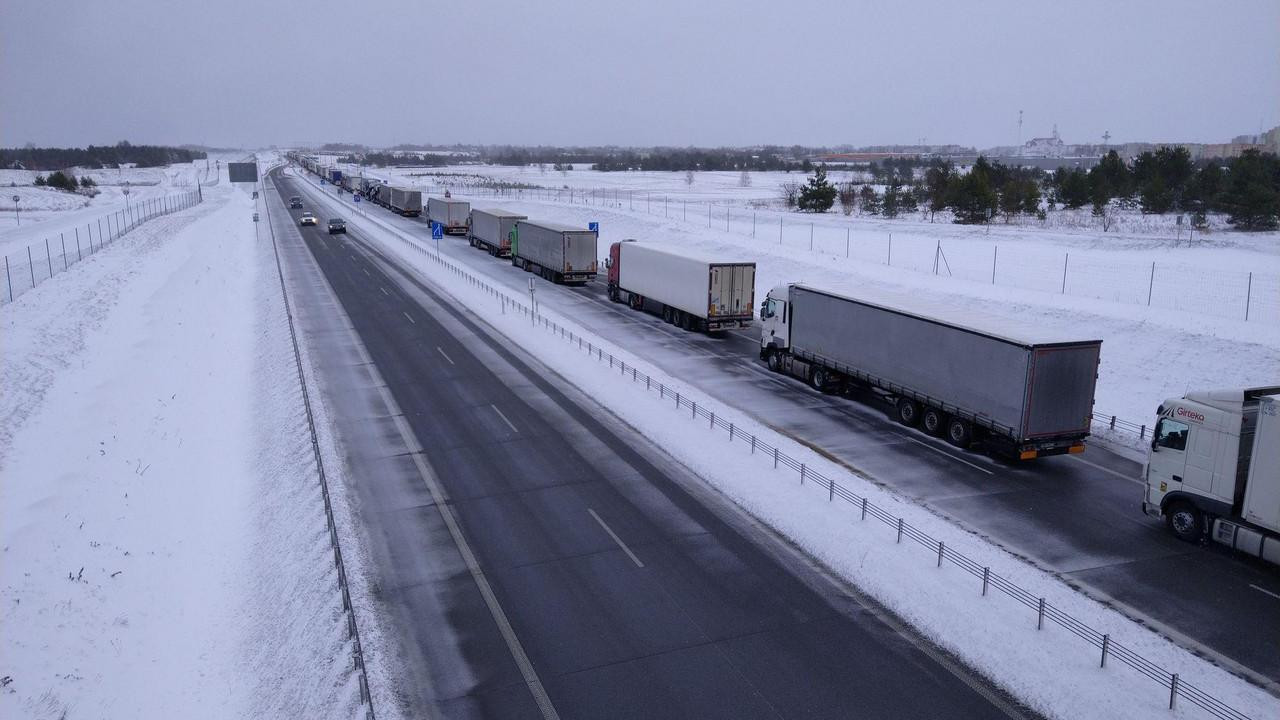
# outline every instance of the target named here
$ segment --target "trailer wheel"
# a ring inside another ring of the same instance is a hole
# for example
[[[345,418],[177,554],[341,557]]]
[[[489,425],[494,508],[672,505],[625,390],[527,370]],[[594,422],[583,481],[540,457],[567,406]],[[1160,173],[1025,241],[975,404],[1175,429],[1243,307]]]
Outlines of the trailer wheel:
[[[920,410],[919,404],[908,398],[900,398],[897,403],[897,412],[899,421],[904,425],[909,426],[914,426],[919,422]]]
[[[969,447],[972,441],[972,426],[965,420],[958,418],[952,418],[947,424],[947,440],[953,445],[963,449]]]
[[[829,374],[823,367],[814,367],[810,375],[810,381],[813,388],[824,393],[829,382]]]
[[[1179,539],[1188,542],[1199,542],[1204,533],[1204,520],[1203,513],[1191,503],[1185,502],[1177,502],[1172,505],[1166,515],[1166,523],[1171,532]]]
[[[629,299],[630,300],[629,304],[631,309],[639,311],[643,308],[644,301],[643,297],[635,294],[632,294]]]
[[[942,435],[947,425],[947,419],[945,413],[932,407],[925,409],[922,416],[922,428],[929,435],[937,437]]]

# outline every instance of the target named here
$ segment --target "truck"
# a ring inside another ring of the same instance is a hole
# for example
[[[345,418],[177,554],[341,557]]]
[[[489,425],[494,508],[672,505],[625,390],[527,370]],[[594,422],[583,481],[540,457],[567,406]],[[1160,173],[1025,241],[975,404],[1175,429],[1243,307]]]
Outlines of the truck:
[[[361,177],[357,175],[347,174],[342,177],[341,182],[341,187],[346,191],[353,193],[357,193],[360,185]]]
[[[366,176],[361,176],[357,192],[367,198],[371,198],[374,193],[374,189],[382,185],[382,181]]]
[[[1145,493],[1142,508],[1147,514],[1164,519],[1170,532],[1182,540],[1199,543],[1207,534],[1210,539],[1271,563],[1280,564],[1280,386],[1241,389],[1194,391],[1160,404],[1144,472]]]
[[[340,169],[329,168],[327,172],[326,177],[333,185],[341,185],[342,181],[343,173]]]
[[[625,240],[611,244],[606,262],[608,296],[614,302],[625,303],[634,310],[651,312],[660,316],[667,322],[690,331],[709,332],[749,326],[753,319],[754,307],[755,262],[729,260],[670,245],[645,241]]]
[[[416,217],[420,215],[422,210],[422,200],[421,191],[407,189],[388,185],[385,190],[386,198],[386,206],[394,212],[407,217]]]
[[[567,225],[540,221],[518,220],[516,224],[511,246],[511,256],[512,264],[529,272],[537,272],[545,279],[558,283],[584,283],[594,279],[597,273],[597,232]]]
[[[498,209],[484,209],[476,208],[471,210],[468,234],[469,245],[487,250],[494,257],[509,257],[511,252],[511,240],[515,230],[515,222],[528,219],[524,214]]]
[[[470,202],[440,197],[431,197],[428,199],[427,212],[429,221],[443,226],[443,231],[447,234],[467,234],[470,217]]]
[[[1018,460],[1085,451],[1084,441],[1090,431],[1102,340],[1067,338],[1036,326],[929,303],[919,298],[876,293],[866,288],[856,296],[801,284],[789,284],[771,289],[761,307],[760,355],[771,370],[799,377],[825,393],[864,387],[888,401],[897,420],[965,449],[978,445],[988,452]]]

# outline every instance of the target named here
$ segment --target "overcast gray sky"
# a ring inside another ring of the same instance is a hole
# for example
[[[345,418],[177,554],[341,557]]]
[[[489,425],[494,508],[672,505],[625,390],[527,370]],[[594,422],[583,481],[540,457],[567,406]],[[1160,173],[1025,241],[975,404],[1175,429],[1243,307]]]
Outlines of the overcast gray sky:
[[[1173,0],[1092,2],[1021,0],[1007,2],[881,1],[592,0],[580,2],[375,0],[167,0],[0,1],[0,145],[77,145],[128,141],[251,146],[309,141],[647,145],[856,144],[952,142],[983,147],[1016,142],[1018,110],[1025,111],[1023,138],[1048,134],[1055,121],[1067,142],[1095,142],[1109,129],[1114,140],[1219,142],[1280,123],[1280,2],[1273,0],[1214,2]]]

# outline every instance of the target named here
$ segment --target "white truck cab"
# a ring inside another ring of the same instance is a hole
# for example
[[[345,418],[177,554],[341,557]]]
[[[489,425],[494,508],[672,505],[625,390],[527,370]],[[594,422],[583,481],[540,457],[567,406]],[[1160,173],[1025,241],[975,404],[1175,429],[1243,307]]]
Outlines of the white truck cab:
[[[769,350],[786,350],[789,346],[789,340],[788,285],[781,285],[771,289],[761,304],[760,316],[761,322],[761,336],[760,343],[762,356],[767,360],[776,355]]]
[[[1171,531],[1181,539],[1197,542],[1209,532],[1211,539],[1280,564],[1280,386],[1237,390],[1192,391],[1182,398],[1166,400],[1160,407],[1144,473],[1146,486],[1143,507],[1148,514],[1165,517]]]

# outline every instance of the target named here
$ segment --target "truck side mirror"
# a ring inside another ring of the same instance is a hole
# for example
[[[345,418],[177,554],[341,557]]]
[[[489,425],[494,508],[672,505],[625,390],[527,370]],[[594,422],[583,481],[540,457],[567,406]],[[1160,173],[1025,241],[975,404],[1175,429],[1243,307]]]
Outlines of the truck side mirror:
[[[1157,438],[1153,436],[1150,444],[1151,450],[1153,453],[1158,451],[1159,444]]]

